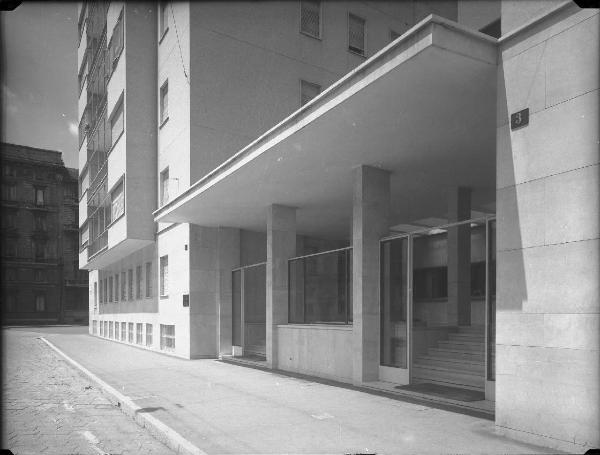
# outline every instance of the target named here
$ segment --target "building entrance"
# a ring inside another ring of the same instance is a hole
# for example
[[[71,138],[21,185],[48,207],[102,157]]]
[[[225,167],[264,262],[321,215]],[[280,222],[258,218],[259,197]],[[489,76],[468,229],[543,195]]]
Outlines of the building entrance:
[[[380,379],[404,385],[411,384],[459,388],[484,393],[493,386],[495,349],[495,219],[480,219],[466,221],[385,239],[381,241],[380,350]],[[493,395],[493,391],[488,390],[488,395]]]
[[[265,357],[266,329],[266,263],[260,263],[233,270],[232,275],[233,295],[232,318],[232,340],[234,355],[253,356]]]

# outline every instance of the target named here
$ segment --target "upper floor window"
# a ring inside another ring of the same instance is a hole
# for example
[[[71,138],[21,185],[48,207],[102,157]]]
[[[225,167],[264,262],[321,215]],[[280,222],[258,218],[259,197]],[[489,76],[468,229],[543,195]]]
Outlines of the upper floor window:
[[[124,301],[127,299],[126,288],[126,272],[123,271],[121,274],[121,300]]]
[[[129,300],[133,300],[134,297],[133,292],[133,269],[129,269],[128,272],[128,290]]]
[[[165,123],[168,118],[168,80],[163,83],[160,89],[160,124]]]
[[[318,0],[301,0],[301,11],[300,32],[316,38],[321,38],[321,2]]]
[[[81,229],[81,246],[82,248],[86,246],[88,244],[89,240],[89,233],[88,226],[86,223]]]
[[[146,267],[145,271],[146,275],[146,282],[145,280],[146,287],[145,291],[146,295],[144,296],[149,297],[151,297],[152,287],[151,277],[152,273],[152,262],[146,262]]]
[[[34,259],[37,260],[44,260],[46,257],[46,247],[45,242],[39,240],[37,241],[33,241],[32,244],[32,248],[34,255]]]
[[[6,238],[4,241],[3,255],[7,257],[16,257],[17,255],[17,243],[11,239]]]
[[[112,146],[117,142],[124,130],[124,123],[123,100],[123,96],[118,104],[114,109],[110,119],[111,127],[111,132]]]
[[[365,20],[355,15],[349,13],[348,22],[348,47],[349,51],[362,55],[366,54],[365,53]]]
[[[111,302],[113,301],[113,277],[111,274],[108,279],[108,292],[109,290],[108,297],[108,301]]]
[[[84,2],[83,2],[78,22],[78,36],[80,41],[81,39],[86,21],[87,13],[86,3]]]
[[[136,266],[136,298],[141,300],[142,296],[142,267],[140,266]]]
[[[124,184],[122,180],[115,188],[112,192],[111,195],[112,220],[114,221],[124,213],[124,191],[123,193]]]
[[[3,184],[2,187],[2,197],[4,200],[15,201],[17,200],[17,185],[15,184]]]
[[[119,275],[117,272],[114,277],[114,298],[115,302],[118,302],[119,300],[119,294],[120,290],[119,283]]]
[[[160,296],[168,296],[168,256],[161,256],[160,259]]]
[[[87,54],[85,54],[78,74],[78,79],[79,93],[80,95],[82,91],[85,84],[87,73]]]
[[[5,164],[3,167],[3,175],[5,176],[16,177],[17,175],[17,171],[15,167],[13,165],[9,164]]]
[[[45,204],[45,198],[44,189],[42,188],[35,188],[34,191],[34,199],[35,205],[42,206]]]
[[[169,21],[168,18],[168,1],[159,1],[159,24],[160,38],[161,40],[168,30]]]
[[[16,228],[17,226],[17,212],[15,212],[15,211],[10,209],[5,211],[2,218],[3,220],[3,226],[7,228]]]
[[[122,10],[115,26],[108,46],[109,60],[110,67],[109,68],[109,73],[110,75],[115,68],[124,46],[123,27],[123,10]]]
[[[311,83],[301,79],[301,106],[307,103],[318,95],[321,91],[321,86],[317,84]]]
[[[42,312],[46,311],[46,306],[45,295],[43,294],[37,294],[35,298],[35,306],[36,312]]]
[[[37,230],[42,231],[46,231],[47,227],[46,222],[46,218],[44,214],[34,214],[34,229]]]
[[[162,206],[169,202],[169,198],[169,169],[168,167],[160,173],[160,205]]]

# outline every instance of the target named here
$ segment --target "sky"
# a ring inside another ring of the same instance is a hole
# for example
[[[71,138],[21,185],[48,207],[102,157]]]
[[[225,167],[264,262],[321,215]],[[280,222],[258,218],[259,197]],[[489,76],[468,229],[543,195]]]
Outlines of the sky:
[[[49,149],[63,152],[63,160],[68,167],[77,167],[78,128],[77,111],[78,96],[77,83],[77,2],[24,2],[13,11],[0,13],[0,28],[2,49],[2,120],[1,139],[5,142]]]

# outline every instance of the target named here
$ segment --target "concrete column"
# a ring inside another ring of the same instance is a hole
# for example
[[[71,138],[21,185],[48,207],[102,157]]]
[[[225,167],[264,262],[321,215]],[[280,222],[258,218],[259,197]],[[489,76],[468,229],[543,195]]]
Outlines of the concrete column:
[[[353,304],[353,382],[357,384],[378,379],[379,361],[380,356],[379,347],[379,249],[380,245],[379,240],[389,232],[390,188],[390,177],[388,171],[366,166],[360,166],[354,170],[352,242],[353,250],[353,280],[352,284]]]
[[[268,208],[267,219],[267,254],[266,277],[266,355],[267,365],[271,368],[277,368],[277,325],[288,323],[288,259],[294,256],[296,252],[296,208],[277,205],[272,205]]]
[[[232,269],[239,267],[240,263],[240,229],[221,227],[218,230],[218,249],[217,256],[219,285],[217,289],[218,321],[217,333],[218,351],[219,356],[228,355],[232,355]]]
[[[469,223],[460,226],[449,228],[447,238],[448,252],[448,270],[447,274],[448,288],[447,320],[449,325],[471,325],[470,291],[471,283],[470,263],[471,253],[470,243],[471,231]],[[469,188],[459,187],[450,189],[448,196],[448,219],[450,223],[469,219],[471,212],[471,192]]]

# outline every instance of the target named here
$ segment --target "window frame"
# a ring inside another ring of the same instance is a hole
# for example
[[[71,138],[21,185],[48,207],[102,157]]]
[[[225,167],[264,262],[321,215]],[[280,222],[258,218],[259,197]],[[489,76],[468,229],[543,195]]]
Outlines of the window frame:
[[[146,278],[145,283],[145,297],[147,298],[151,298],[152,296],[152,261],[148,261],[150,262],[146,262],[145,269]]]
[[[169,278],[168,263],[168,255],[162,255],[159,260],[160,268],[159,277],[160,275],[159,282],[159,296],[162,298],[168,298],[169,287],[168,282]],[[166,271],[166,278],[165,275],[165,269]]]
[[[143,345],[144,343],[143,323],[136,323],[136,333],[135,344],[139,345]]]
[[[110,129],[111,144],[109,148],[107,153],[110,154],[120,139],[123,135],[125,131],[125,121],[124,98],[124,91],[122,91],[120,96],[113,109],[109,117]],[[113,128],[113,123],[116,119],[120,111],[122,122],[121,120],[122,127],[120,131],[115,138]]]
[[[136,282],[135,286],[136,290],[136,299],[138,300],[142,299],[142,266],[137,264],[136,269]]]
[[[163,40],[169,29],[168,11],[169,5],[169,1],[158,1],[158,18],[159,46]]]
[[[170,178],[169,173],[169,165],[160,172],[159,179],[159,189],[160,193],[159,196],[160,208],[169,203],[169,182]],[[166,199],[165,196],[165,187],[166,189]]]
[[[35,309],[36,313],[39,312],[46,312],[47,310],[46,301],[46,297],[45,293],[36,292],[35,297]]]
[[[366,58],[367,40],[367,23],[366,19],[358,15],[348,11],[347,18],[347,51],[355,55],[361,56]],[[350,41],[350,25],[353,17],[354,18],[361,20],[363,24],[363,47],[362,52],[360,52],[351,48]]]
[[[323,2],[320,0],[316,0],[319,4],[319,16],[318,37],[302,29],[302,20],[303,4],[306,1],[300,0],[299,3],[299,30],[300,34],[322,41],[323,33]]]
[[[175,351],[176,347],[176,341],[175,324],[160,324],[160,349],[166,351]],[[167,328],[169,328],[169,332],[172,326],[172,334],[166,334]],[[168,346],[166,345],[171,343],[167,343],[167,340],[172,340],[172,345]]]
[[[128,298],[129,302],[134,300],[133,285],[133,269],[129,268],[127,272],[127,284]]]
[[[111,220],[107,227],[107,228],[111,226],[124,216],[126,212],[125,186],[125,180],[123,175],[116,183],[113,188],[110,192],[110,200]],[[120,186],[122,189],[121,191],[122,207],[121,211],[116,214],[116,216],[114,212],[115,194],[119,188]]]
[[[169,82],[167,77],[160,87],[159,92],[159,130],[166,124],[169,119],[168,104],[169,106],[168,100],[169,86]],[[165,97],[166,99],[166,109],[165,106]]]
[[[46,202],[45,187],[34,186],[34,202],[35,206],[42,207],[46,206]],[[40,197],[38,197],[40,193],[38,192],[41,192],[41,203],[39,198]]]

